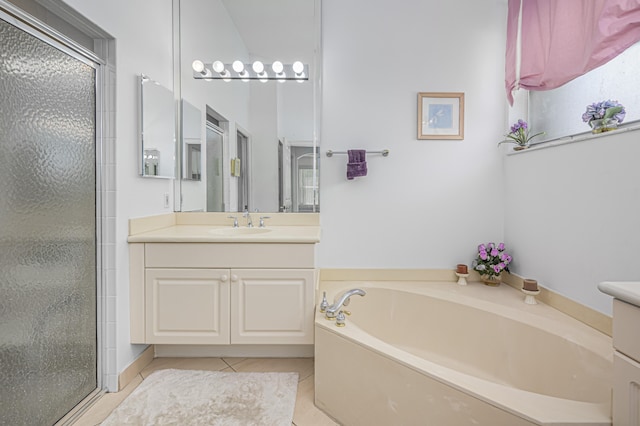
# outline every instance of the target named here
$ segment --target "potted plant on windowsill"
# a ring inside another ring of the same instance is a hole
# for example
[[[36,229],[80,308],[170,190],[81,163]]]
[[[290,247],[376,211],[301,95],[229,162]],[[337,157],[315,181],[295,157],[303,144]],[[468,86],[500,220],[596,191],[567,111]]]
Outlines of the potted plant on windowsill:
[[[473,269],[479,273],[483,282],[487,285],[496,286],[500,284],[502,271],[509,272],[508,265],[512,262],[512,257],[506,252],[504,243],[495,244],[491,242],[486,244],[480,244],[478,247],[478,254],[473,263]]]
[[[615,101],[608,100],[606,101],[597,102],[587,106],[585,112],[582,116],[582,120],[588,123],[592,129],[592,133],[595,134],[615,130],[620,123],[624,120],[626,113],[624,106]]]
[[[530,135],[527,122],[521,119],[519,119],[515,124],[511,126],[510,131],[511,132],[504,136],[508,138],[498,143],[498,145],[505,143],[511,143],[515,144],[514,150],[521,150],[529,147],[531,140],[536,137],[545,133],[546,132],[540,132],[533,135]]]

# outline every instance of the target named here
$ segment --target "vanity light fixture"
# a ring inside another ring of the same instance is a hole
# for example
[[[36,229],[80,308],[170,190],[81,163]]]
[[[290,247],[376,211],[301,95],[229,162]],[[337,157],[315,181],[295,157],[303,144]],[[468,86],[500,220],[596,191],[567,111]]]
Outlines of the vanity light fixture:
[[[203,75],[206,75],[207,73],[205,66],[203,62],[199,60],[195,60],[192,64],[192,67],[194,71]]]
[[[235,72],[239,74],[241,74],[244,70],[244,65],[241,61],[237,60],[233,62],[232,67]]]
[[[293,63],[292,68],[295,74],[295,77],[298,82],[301,82],[305,76],[304,70],[304,64],[301,63],[303,62],[297,61]]]
[[[225,70],[225,65],[220,61],[214,61],[212,64],[212,68],[215,72],[219,73],[223,73]]]
[[[256,74],[261,82],[264,82],[268,81],[268,76],[265,70],[264,64],[260,61],[255,61],[252,65],[252,69]]]
[[[226,64],[220,61],[215,61],[211,63],[205,63],[199,60],[195,60],[192,64],[194,79],[212,80],[221,79],[225,81],[238,80],[246,81],[253,80],[259,80],[265,82],[269,80],[277,80],[282,82],[288,80],[292,80],[300,82],[309,81],[308,65],[296,60],[293,64],[284,64],[279,61],[275,61],[271,64],[265,64],[260,61],[256,61],[251,64],[246,64],[241,61],[237,60],[230,64]]]

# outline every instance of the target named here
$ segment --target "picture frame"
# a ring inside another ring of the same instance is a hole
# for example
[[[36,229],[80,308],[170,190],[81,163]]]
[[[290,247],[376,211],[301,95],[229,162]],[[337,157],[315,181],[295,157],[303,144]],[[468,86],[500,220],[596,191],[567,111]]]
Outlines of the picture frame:
[[[420,92],[418,95],[418,139],[455,140],[464,140],[464,92]]]

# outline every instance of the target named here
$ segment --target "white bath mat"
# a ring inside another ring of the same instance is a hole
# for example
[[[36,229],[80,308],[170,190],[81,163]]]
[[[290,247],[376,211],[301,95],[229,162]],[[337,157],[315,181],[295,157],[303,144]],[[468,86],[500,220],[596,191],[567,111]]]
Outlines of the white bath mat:
[[[291,426],[294,410],[298,381],[298,373],[235,373],[168,369],[154,372],[139,385],[111,414],[101,425],[106,426],[137,425],[174,425],[257,426]]]

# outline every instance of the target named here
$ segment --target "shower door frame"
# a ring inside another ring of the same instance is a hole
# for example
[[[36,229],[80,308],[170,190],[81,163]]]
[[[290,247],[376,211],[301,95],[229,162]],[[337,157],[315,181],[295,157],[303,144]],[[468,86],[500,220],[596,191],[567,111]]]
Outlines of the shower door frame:
[[[96,272],[95,277],[96,315],[96,388],[55,424],[64,425],[71,424],[106,392],[105,376],[109,373],[107,369],[108,363],[106,342],[107,304],[105,252],[103,236],[108,240],[114,240],[114,230],[106,229],[106,220],[107,190],[116,190],[104,179],[106,161],[115,161],[106,149],[104,141],[108,137],[114,137],[107,126],[107,96],[114,96],[106,90],[105,79],[105,69],[108,64],[95,54],[66,36],[4,0],[0,0],[0,19],[80,61],[95,70],[95,225]]]

